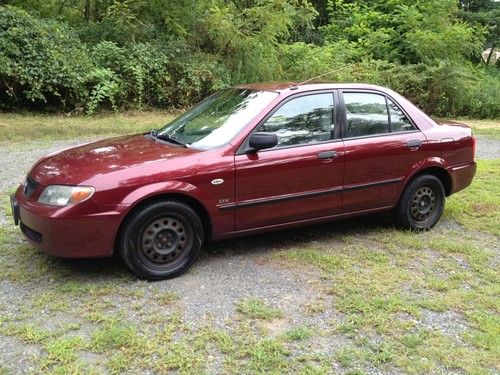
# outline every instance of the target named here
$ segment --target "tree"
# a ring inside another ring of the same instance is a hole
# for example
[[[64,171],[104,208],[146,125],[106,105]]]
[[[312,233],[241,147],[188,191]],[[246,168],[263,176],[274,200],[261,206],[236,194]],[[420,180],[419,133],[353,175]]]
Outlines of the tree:
[[[486,32],[486,36],[484,44],[484,49],[491,48],[490,53],[486,60],[482,60],[487,64],[489,64],[492,56],[496,48],[499,47],[500,35],[500,2],[492,0],[463,0],[459,2],[461,10],[459,13],[460,17],[468,23],[478,25],[485,28]]]

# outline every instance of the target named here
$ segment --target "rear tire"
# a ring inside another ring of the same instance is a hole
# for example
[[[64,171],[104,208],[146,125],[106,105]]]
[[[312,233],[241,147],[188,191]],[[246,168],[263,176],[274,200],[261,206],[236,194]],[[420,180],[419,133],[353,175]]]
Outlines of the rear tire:
[[[198,256],[204,239],[204,232],[202,223],[199,217],[192,208],[180,202],[174,201],[156,201],[148,204],[140,208],[127,218],[120,235],[119,246],[119,252],[124,262],[139,278],[151,280],[161,280],[175,277],[183,273],[194,263]]]
[[[393,213],[394,220],[397,226],[401,228],[415,230],[427,230],[435,226],[442,215],[445,203],[445,192],[441,182],[436,176],[425,174],[414,178],[407,184]]]

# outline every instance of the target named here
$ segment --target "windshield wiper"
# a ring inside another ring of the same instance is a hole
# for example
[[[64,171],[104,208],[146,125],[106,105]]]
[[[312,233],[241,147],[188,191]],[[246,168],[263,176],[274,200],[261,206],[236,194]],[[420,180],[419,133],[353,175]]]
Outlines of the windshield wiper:
[[[156,130],[152,130],[149,134],[151,137],[166,141],[174,144],[180,145],[187,148],[188,147],[187,144],[186,144],[175,137],[167,134],[159,134],[157,130],[155,129]]]

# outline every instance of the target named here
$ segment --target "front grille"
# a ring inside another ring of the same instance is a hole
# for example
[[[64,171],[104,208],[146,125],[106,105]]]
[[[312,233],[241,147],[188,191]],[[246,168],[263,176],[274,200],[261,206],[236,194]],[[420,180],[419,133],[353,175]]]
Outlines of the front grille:
[[[41,243],[43,238],[42,234],[32,229],[24,224],[25,223],[20,222],[20,228],[21,230],[28,238],[37,243]]]
[[[24,189],[24,193],[26,197],[30,198],[35,191],[39,186],[39,184],[34,180],[30,177],[28,176],[25,183]]]

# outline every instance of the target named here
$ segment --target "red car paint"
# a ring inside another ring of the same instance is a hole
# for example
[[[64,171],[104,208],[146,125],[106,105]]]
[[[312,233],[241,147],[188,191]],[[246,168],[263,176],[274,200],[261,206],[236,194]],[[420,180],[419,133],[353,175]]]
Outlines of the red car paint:
[[[157,142],[141,134],[108,139],[68,149],[48,156],[37,162],[29,174],[29,179],[38,183],[29,198],[24,193],[24,184],[19,187],[15,195],[23,231],[33,244],[49,254],[64,257],[95,257],[112,255],[122,222],[133,208],[151,198],[161,196],[177,197],[192,205],[203,219],[210,239],[214,240],[380,211],[390,210],[395,206],[405,185],[414,175],[430,168],[443,176],[447,195],[457,192],[470,184],[475,173],[474,142],[470,129],[460,125],[439,125],[399,94],[382,87],[358,84],[312,84],[297,86],[286,83],[268,83],[239,86],[248,89],[279,92],[277,98],[253,118],[241,132],[226,145],[212,150],[200,151]],[[269,112],[287,98],[309,92],[334,92],[336,98],[349,91],[380,93],[397,102],[419,130],[359,138],[340,138],[327,142],[242,154],[237,151],[252,131]],[[44,188],[52,184],[93,186],[96,192],[90,199],[78,204],[60,207],[49,206],[36,202]],[[321,160],[316,156],[323,151],[336,151],[338,158]],[[422,142],[421,147],[411,148],[406,144],[414,139]],[[42,235],[41,241],[32,235],[34,230]],[[212,184],[215,179],[223,179],[223,184]]]

